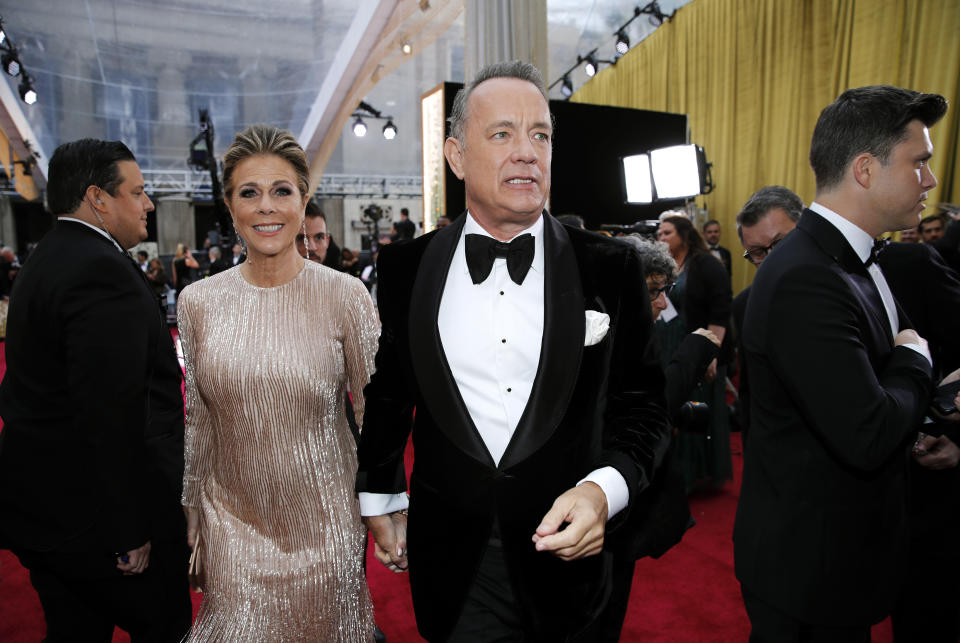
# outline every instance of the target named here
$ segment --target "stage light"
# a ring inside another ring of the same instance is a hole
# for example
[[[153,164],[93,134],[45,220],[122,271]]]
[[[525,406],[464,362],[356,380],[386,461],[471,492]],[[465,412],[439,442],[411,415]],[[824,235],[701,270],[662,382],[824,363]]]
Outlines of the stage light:
[[[409,42],[404,42],[401,47],[402,54],[409,55],[412,53],[412,44]]]
[[[354,134],[358,137],[363,137],[367,132],[367,127],[363,120],[358,116],[354,122],[352,128]]]
[[[617,34],[617,39],[615,47],[618,54],[622,55],[626,54],[630,47],[630,41],[624,30],[625,29],[620,29]]]
[[[597,73],[598,65],[595,54],[590,52],[584,59],[584,70],[588,77],[593,77]]]
[[[396,126],[392,122],[392,120],[388,120],[387,124],[383,127],[382,131],[383,137],[387,140],[392,140],[396,137],[398,132]]]
[[[2,45],[6,40],[6,33],[1,20],[0,22],[0,45]]]
[[[573,87],[572,82],[569,77],[569,75],[565,75],[563,78],[561,88],[561,93],[565,98],[569,98],[573,93]]]
[[[626,202],[631,203],[646,204],[653,202],[653,188],[651,174],[650,156],[646,154],[639,154],[621,158]]]
[[[651,172],[658,200],[679,199],[693,197],[703,193],[707,183],[706,176],[706,163],[703,150],[694,144],[688,144],[661,148],[650,152]]]
[[[28,105],[32,105],[36,103],[38,98],[37,93],[33,86],[32,79],[24,73],[23,78],[19,86],[19,91],[21,99]]]
[[[19,75],[21,70],[21,65],[16,53],[16,50],[11,50],[3,55],[1,59],[4,71],[10,76],[15,77]]]

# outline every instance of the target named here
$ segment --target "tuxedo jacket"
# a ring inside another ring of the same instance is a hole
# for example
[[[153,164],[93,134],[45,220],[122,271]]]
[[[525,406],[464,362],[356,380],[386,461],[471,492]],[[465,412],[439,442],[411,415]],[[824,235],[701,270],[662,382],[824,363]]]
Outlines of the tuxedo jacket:
[[[721,255],[719,259],[727,271],[728,277],[732,277],[732,261],[731,252],[726,248],[722,246],[718,246],[715,248],[708,248],[708,252],[712,252],[715,250]]]
[[[652,316],[639,256],[632,248],[588,232],[566,228],[544,212],[544,326],[540,363],[527,406],[498,467],[494,462],[471,419],[443,353],[437,319],[445,281],[466,217],[426,236],[380,249],[378,303],[382,328],[375,373],[365,391],[366,406],[359,450],[358,491],[396,494],[406,490],[402,455],[412,427],[415,461],[411,479],[408,542],[411,587],[420,633],[429,640],[444,640],[455,623],[481,557],[493,534],[501,540],[511,579],[535,640],[562,640],[585,627],[601,609],[609,591],[609,554],[566,563],[548,553],[535,551],[531,536],[555,499],[597,467],[613,466],[625,477],[632,505],[649,483],[656,463],[663,457],[669,425],[663,401],[663,374],[652,352],[645,352],[652,333]],[[591,309],[610,315],[610,330],[599,343],[585,348],[585,311]],[[608,523],[608,532],[629,515],[630,506]]]
[[[928,341],[933,358],[938,380],[960,367],[960,326],[960,276],[949,266],[932,245],[920,243],[890,243],[879,256],[878,262],[893,293],[920,335]]]
[[[21,272],[10,301],[6,350],[7,371],[0,388],[0,413],[5,424],[0,439],[0,542],[8,548],[40,551],[126,552],[150,540],[183,538],[183,516],[179,506],[183,461],[183,407],[179,368],[169,332],[141,270],[107,238],[81,224],[62,220],[40,243]]]
[[[806,209],[797,226],[764,261],[754,281],[744,321],[743,343],[750,372],[751,400],[750,443],[746,451],[742,486],[735,524],[735,571],[743,586],[775,608],[805,623],[827,626],[863,626],[882,620],[893,605],[904,555],[906,472],[911,438],[915,437],[930,391],[930,365],[924,357],[907,347],[894,347],[887,315],[870,274],[841,233],[821,216]],[[900,312],[900,328],[910,327]]]

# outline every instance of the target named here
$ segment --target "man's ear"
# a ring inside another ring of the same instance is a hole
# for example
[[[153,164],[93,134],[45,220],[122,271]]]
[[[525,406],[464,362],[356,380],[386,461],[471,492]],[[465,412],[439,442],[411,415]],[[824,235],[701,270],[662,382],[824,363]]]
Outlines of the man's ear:
[[[861,187],[869,189],[873,177],[872,175],[875,168],[879,162],[877,158],[868,153],[861,153],[852,160],[851,170],[854,179]]]
[[[102,206],[103,203],[102,198],[102,193],[103,191],[100,187],[93,185],[87,187],[85,193],[85,197],[91,208],[95,208],[97,206]]]
[[[444,143],[444,154],[451,169],[458,178],[463,180],[464,176],[463,165],[463,150],[461,142],[457,139],[453,137],[448,137]]]

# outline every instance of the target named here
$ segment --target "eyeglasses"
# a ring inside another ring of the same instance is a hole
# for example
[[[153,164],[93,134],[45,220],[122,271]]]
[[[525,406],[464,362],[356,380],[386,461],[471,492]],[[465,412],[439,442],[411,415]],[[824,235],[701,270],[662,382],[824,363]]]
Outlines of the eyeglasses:
[[[669,295],[675,284],[673,283],[668,283],[661,287],[648,287],[649,294],[651,302],[656,300],[662,294]]]
[[[313,240],[318,243],[322,243],[329,238],[329,233],[320,232],[313,235]],[[304,234],[300,233],[296,235],[296,241],[299,243],[305,243],[306,238]]]
[[[768,246],[764,247],[753,248],[744,252],[743,257],[755,265],[760,264],[774,248],[778,244],[782,241],[784,237],[776,239]]]

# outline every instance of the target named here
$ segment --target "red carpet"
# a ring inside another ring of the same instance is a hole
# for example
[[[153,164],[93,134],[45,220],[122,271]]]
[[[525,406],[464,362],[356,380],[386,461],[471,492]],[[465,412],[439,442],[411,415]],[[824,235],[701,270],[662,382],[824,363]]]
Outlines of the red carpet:
[[[695,494],[691,499],[691,510],[697,522],[680,544],[659,560],[644,559],[638,563],[622,640],[626,642],[662,643],[721,643],[747,641],[749,626],[733,571],[732,529],[742,466],[738,433],[732,437],[735,480],[720,490]],[[7,643],[34,643],[41,640],[45,631],[41,606],[25,572],[11,552],[0,550],[0,641]],[[421,641],[415,626],[407,577],[387,570],[370,555],[368,577],[375,605],[377,622],[387,635],[389,643],[409,643]],[[888,643],[893,639],[888,620],[873,628],[873,642]],[[113,638],[115,642],[130,641],[126,634],[118,631]],[[0,374],[4,373],[3,346],[0,342]],[[200,596],[194,595],[195,608]]]

